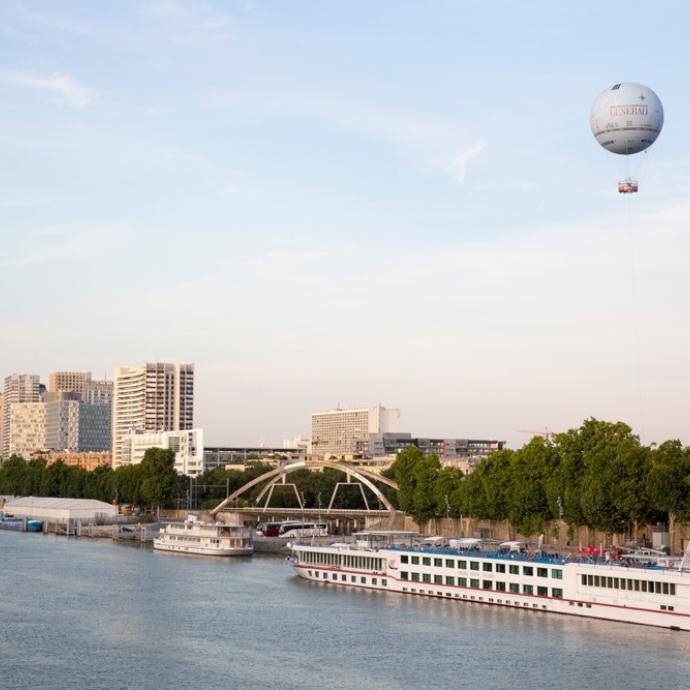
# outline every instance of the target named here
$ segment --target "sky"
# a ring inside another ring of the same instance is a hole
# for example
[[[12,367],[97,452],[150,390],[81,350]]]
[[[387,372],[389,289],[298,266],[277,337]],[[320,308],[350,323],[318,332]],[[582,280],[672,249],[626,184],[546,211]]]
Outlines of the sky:
[[[114,367],[154,361],[189,361],[196,365],[196,419],[209,445],[272,444],[310,431],[310,413],[338,407],[400,407],[401,429],[420,437],[499,438],[518,448],[534,431],[576,428],[588,417],[629,423],[646,444],[676,437],[690,445],[687,401],[690,379],[690,130],[687,126],[690,9],[683,2],[629,3],[614,12],[600,3],[411,1],[399,0],[333,2],[138,0],[116,2],[3,0],[0,14],[0,375],[86,369],[111,379]],[[653,87],[665,105],[664,132],[649,152],[626,160],[599,147],[588,128],[590,107],[600,91],[623,80]],[[630,173],[640,179],[640,193],[632,198],[617,194],[617,181]]]

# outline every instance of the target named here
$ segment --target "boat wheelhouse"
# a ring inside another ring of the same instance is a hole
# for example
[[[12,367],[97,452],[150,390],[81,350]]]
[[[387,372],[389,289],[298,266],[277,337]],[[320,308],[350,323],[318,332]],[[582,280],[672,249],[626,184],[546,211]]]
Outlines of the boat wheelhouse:
[[[442,546],[432,542],[423,543],[413,532],[372,531],[354,534],[352,542],[327,545],[292,544],[292,561],[298,575],[312,581],[463,601],[574,615],[677,629],[690,630],[690,569],[685,568],[685,561],[665,561],[650,554],[644,560],[632,559],[611,560],[602,555],[574,556],[540,550],[529,550],[521,542],[488,542],[477,539],[447,539]]]
[[[209,524],[198,521],[195,516],[191,516],[183,523],[172,523],[161,529],[158,537],[154,539],[154,549],[164,551],[198,555],[221,556],[234,556],[251,555],[253,551],[253,545],[252,532],[250,528],[226,525],[222,523]]]

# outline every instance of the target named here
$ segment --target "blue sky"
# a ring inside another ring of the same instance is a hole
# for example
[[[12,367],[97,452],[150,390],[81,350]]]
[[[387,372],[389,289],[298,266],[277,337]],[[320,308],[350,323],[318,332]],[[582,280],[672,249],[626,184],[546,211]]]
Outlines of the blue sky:
[[[663,3],[654,14],[641,2],[613,12],[598,4],[411,2],[189,2],[178,0],[55,3],[11,0],[0,5],[0,194],[1,374],[77,368],[110,375],[114,366],[177,358],[197,363],[197,419],[211,443],[271,443],[309,430],[309,413],[339,404],[400,406],[402,428],[418,435],[505,438],[515,447],[526,439],[517,429],[568,429],[589,416],[628,421],[647,443],[675,436],[690,444],[685,406],[690,348],[688,265],[690,138],[686,125],[689,12],[682,3]],[[658,143],[631,163],[642,189],[634,200],[618,197],[615,182],[627,172],[622,160],[598,147],[589,130],[589,111],[596,94],[616,81],[639,81],[655,89],[664,103],[667,120]]]

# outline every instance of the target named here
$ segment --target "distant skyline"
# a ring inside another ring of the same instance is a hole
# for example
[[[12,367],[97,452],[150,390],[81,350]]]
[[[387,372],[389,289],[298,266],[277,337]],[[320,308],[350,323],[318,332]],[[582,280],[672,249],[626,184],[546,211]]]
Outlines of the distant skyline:
[[[416,435],[505,439],[514,448],[529,439],[517,429],[563,431],[590,417],[629,423],[646,444],[676,437],[690,445],[686,397],[690,376],[690,199],[690,150],[687,29],[690,11],[683,2],[668,2],[656,13],[640,1],[602,15],[601,4],[411,2],[352,3],[152,0],[106,3],[15,0],[0,6],[0,352],[0,375],[37,372],[45,383],[51,370],[83,370],[112,379],[114,367],[156,361],[188,361],[196,365],[196,416],[208,444],[275,444],[296,434],[309,435],[310,413],[335,407],[366,407],[377,403],[401,409],[400,429]],[[589,109],[601,90],[619,81],[640,81],[656,91],[665,106],[665,129],[649,153],[637,156],[630,170],[640,178],[640,194],[626,200],[615,191],[627,162],[600,148],[589,131]]]

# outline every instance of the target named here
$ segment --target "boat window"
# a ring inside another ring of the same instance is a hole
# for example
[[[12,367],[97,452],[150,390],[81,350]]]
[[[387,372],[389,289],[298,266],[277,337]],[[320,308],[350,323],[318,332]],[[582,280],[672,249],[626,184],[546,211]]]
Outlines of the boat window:
[[[459,577],[458,580],[458,584],[463,587],[466,587],[467,585],[467,578],[463,577]]]
[[[552,588],[552,597],[557,598],[563,598],[563,590],[559,588]]]
[[[538,568],[537,569],[537,576],[540,577],[548,577],[548,570],[549,569],[540,567]]]
[[[661,588],[661,584],[660,582],[656,582],[654,583],[655,587],[655,593],[659,594],[662,593]]]
[[[496,565],[496,572],[499,573],[504,573],[506,572],[506,568],[505,564],[499,563],[497,564]]]
[[[506,583],[501,581],[496,581],[495,586],[496,590],[501,591],[506,591]]]
[[[422,560],[422,564],[426,566],[432,565],[431,564],[431,558],[429,557],[423,557]]]
[[[528,576],[532,576],[534,571],[533,567],[531,566],[523,566],[523,575]]]
[[[451,559],[446,559],[445,564],[446,567],[449,568],[454,568],[455,566],[455,561]]]
[[[423,582],[428,583],[432,582],[431,581],[431,575],[428,573],[424,573],[423,576]]]
[[[467,568],[467,562],[464,560],[458,560],[458,569],[461,569],[466,570]]]
[[[342,576],[341,574],[341,581],[345,582],[347,581],[347,577],[344,573]]]
[[[545,586],[538,586],[537,589],[537,594],[540,596],[548,596],[548,588]]]
[[[482,565],[482,570],[485,572],[492,572],[493,568],[493,564],[490,562],[483,562]]]
[[[614,587],[615,589],[619,589],[619,578],[615,577],[614,580]]]
[[[517,565],[512,565],[512,563],[509,567],[509,573],[512,574],[519,574],[519,566]]]
[[[419,573],[415,572],[413,572],[411,573],[412,581],[418,582],[420,580]]]
[[[479,579],[471,579],[470,582],[470,587],[475,588],[479,588],[480,584]]]
[[[356,581],[356,576],[351,576],[351,583],[355,583]]]
[[[377,582],[377,578],[372,578],[372,583],[373,585],[377,585],[378,581]]]
[[[641,591],[643,592],[647,592],[647,583],[645,580],[641,580],[643,581],[640,581]]]
[[[382,579],[382,586],[387,586],[387,579]]]
[[[366,578],[364,577],[360,577],[360,583],[362,584],[366,584]]]
[[[437,567],[442,567],[443,565],[443,559],[439,558],[435,558],[434,561],[434,566]]]
[[[674,583],[670,583],[669,588],[670,586],[670,591],[669,593],[674,596],[676,595],[676,586]]]
[[[613,579],[612,577],[608,577],[606,578],[607,584],[606,586],[609,588],[613,588]]]
[[[587,575],[587,585],[589,586],[593,586],[594,582],[594,577],[591,575]]]
[[[475,561],[470,561],[470,569],[476,571],[480,570],[479,569],[479,562]]]
[[[419,564],[419,557],[417,556],[412,556],[411,559],[411,563],[417,565]]]
[[[434,575],[434,583],[437,584],[443,584],[443,576],[441,575]]]
[[[635,591],[640,591],[640,581],[638,580],[634,580],[634,585]]]
[[[510,583],[509,586],[509,591],[513,593],[519,593],[520,589],[519,583]]]
[[[446,576],[446,584],[452,586],[456,585],[455,584],[455,578],[452,576]]]
[[[408,555],[404,554],[402,555],[401,556],[401,563],[407,564],[409,562]]]
[[[532,595],[533,593],[533,586],[531,585],[523,585],[523,593],[525,594]]]
[[[493,585],[492,581],[488,580],[483,580],[482,587],[486,590],[491,590]]]
[[[409,579],[409,575],[408,572],[404,571],[401,571],[400,574],[401,580],[407,580]]]

